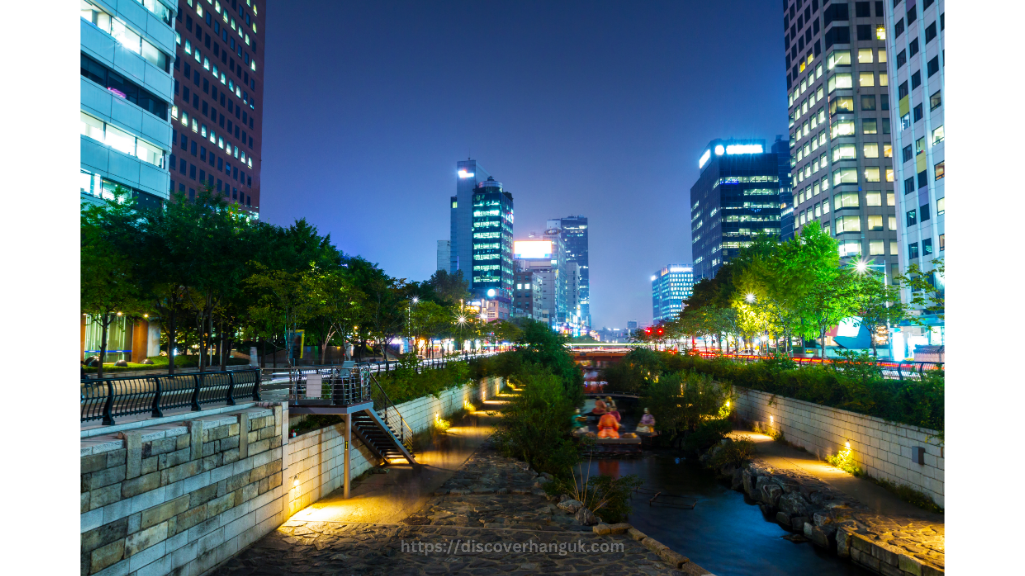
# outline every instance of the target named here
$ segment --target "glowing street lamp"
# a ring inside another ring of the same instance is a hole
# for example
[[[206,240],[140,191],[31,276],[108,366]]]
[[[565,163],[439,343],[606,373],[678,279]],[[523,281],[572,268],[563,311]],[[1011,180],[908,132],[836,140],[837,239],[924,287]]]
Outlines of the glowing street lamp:
[[[748,293],[745,298],[748,303],[753,303],[755,300],[755,295],[752,293]]]
[[[856,265],[856,271],[860,274],[862,274],[866,272],[868,267],[867,263],[863,261],[859,261]]]

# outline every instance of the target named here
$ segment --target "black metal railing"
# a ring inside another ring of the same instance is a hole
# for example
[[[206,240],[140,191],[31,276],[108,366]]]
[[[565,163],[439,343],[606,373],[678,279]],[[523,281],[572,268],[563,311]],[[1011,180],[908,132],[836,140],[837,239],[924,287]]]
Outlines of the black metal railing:
[[[154,417],[162,417],[164,411],[190,407],[194,411],[202,410],[204,406],[219,404],[234,405],[237,400],[260,400],[260,371],[255,369],[154,376],[81,380],[81,422],[101,420],[104,425],[113,425],[116,418],[147,413]]]
[[[348,406],[370,402],[370,381],[368,368],[364,366],[351,366],[349,367],[314,367],[293,369],[290,374],[289,393],[288,398],[290,404],[300,406]],[[319,377],[319,384],[310,381]]]
[[[411,429],[372,372],[367,371],[367,375],[371,384],[370,389],[370,395],[373,400],[374,409],[385,423],[391,430],[393,434],[402,444],[408,452],[413,453],[412,442],[413,434]]]

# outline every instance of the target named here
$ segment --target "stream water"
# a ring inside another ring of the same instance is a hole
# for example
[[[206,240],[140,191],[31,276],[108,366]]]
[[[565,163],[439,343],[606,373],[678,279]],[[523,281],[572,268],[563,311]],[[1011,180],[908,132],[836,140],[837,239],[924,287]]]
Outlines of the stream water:
[[[715,478],[712,472],[673,451],[646,451],[643,456],[635,459],[613,459],[593,460],[588,464],[591,474],[605,474],[617,477],[634,474],[644,481],[642,489],[632,497],[632,511],[628,521],[638,529],[687,557],[718,576],[811,576],[824,575],[865,576],[873,574],[810,543],[793,543],[782,538],[788,533],[771,520],[764,517],[759,507]],[[640,408],[621,403],[623,432],[634,430]],[[694,504],[693,509],[659,505],[658,500]],[[653,504],[648,504],[654,493],[662,491],[663,495]]]

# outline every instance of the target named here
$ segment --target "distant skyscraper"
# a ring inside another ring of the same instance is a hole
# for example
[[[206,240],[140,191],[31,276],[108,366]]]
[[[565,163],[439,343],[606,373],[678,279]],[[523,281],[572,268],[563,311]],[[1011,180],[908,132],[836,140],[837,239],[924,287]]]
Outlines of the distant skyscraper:
[[[694,282],[693,267],[672,264],[663,268],[651,277],[652,284],[653,324],[675,320],[683,308],[683,301],[691,296]]]
[[[581,320],[584,326],[591,327],[591,320],[589,306],[589,275],[588,252],[588,219],[583,216],[570,216],[548,221],[548,228],[561,228],[566,250],[566,261],[576,263],[579,268],[579,304]]]
[[[450,240],[437,240],[437,270],[443,270],[448,271],[451,257],[451,244]]]
[[[817,222],[837,239],[841,258],[870,260],[885,272],[890,282],[898,268],[897,231],[894,205],[891,128],[888,61],[894,57],[886,51],[887,33],[884,17],[887,2],[836,0],[826,3],[785,0],[784,5],[785,54],[788,96],[795,236],[806,224]],[[909,33],[908,37],[918,47],[917,35]],[[911,0],[903,4],[915,6]]]
[[[794,235],[793,208],[793,197],[790,172],[790,155],[788,142],[777,136],[776,142],[772,145],[771,150],[777,157],[779,172],[779,180],[781,215],[780,222],[780,240],[784,242],[792,239]]]
[[[506,308],[510,308],[514,281],[513,258],[513,196],[508,192],[503,190],[501,184],[489,176],[473,190],[472,201],[472,277],[470,288],[477,296],[503,301],[507,304]]]
[[[694,258],[694,278],[711,279],[723,264],[732,258],[758,234],[767,234],[778,237],[780,233],[780,213],[779,170],[777,155],[773,153],[764,153],[764,140],[713,140],[700,158],[698,167],[703,169],[698,180],[691,189],[692,254]]]
[[[260,177],[262,158],[263,72],[266,23],[265,0],[237,2],[178,4],[182,10],[177,16],[178,53],[174,63],[174,106],[172,110],[172,125],[171,186],[191,200],[205,184],[227,200],[258,214],[260,203]],[[144,3],[160,6],[159,1]]]
[[[473,159],[457,162],[457,195],[450,197],[450,215],[451,219],[450,234],[450,247],[451,251],[449,273],[455,273],[460,270],[468,283],[472,283],[472,270],[473,264],[472,251],[473,229],[473,193],[478,184],[487,180],[491,175]]]
[[[944,0],[934,2],[886,4],[887,43],[890,56],[887,60],[890,82],[890,101],[897,104],[888,111],[893,125],[893,150],[898,153],[900,162],[894,162],[896,194],[899,270],[904,274],[910,264],[918,264],[940,291],[944,291],[943,278],[934,273],[934,260],[945,256],[945,143],[944,130],[945,38]],[[932,326],[928,335],[930,344],[942,344],[944,321],[935,315],[926,315],[925,323]],[[919,327],[904,328],[906,335],[924,335]],[[902,296],[905,302],[912,296],[906,289]]]

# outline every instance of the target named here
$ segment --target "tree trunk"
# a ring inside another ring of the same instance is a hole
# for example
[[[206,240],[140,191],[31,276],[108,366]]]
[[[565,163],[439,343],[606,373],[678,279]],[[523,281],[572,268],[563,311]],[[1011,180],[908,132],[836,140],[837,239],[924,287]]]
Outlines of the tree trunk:
[[[169,315],[168,338],[168,374],[172,376],[175,372],[175,355],[174,353],[177,341],[176,336],[177,329],[176,322],[176,312],[172,309]]]
[[[224,328],[224,321],[222,317],[220,320],[219,334],[220,362],[221,371],[227,371],[228,356],[230,355],[230,350],[228,347],[228,341],[226,338]]]
[[[110,313],[105,313],[101,315],[101,337],[99,359],[97,377],[99,378],[103,378],[103,367],[107,346],[107,339],[108,329],[110,322]]]
[[[825,339],[826,329],[822,328],[820,331],[820,359],[825,360]]]

